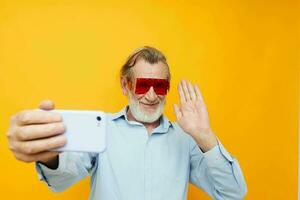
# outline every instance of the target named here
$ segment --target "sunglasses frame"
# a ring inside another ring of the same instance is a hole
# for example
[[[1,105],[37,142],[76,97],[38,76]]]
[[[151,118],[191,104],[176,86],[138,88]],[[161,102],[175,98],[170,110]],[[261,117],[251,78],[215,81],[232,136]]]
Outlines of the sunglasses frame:
[[[141,94],[145,94],[149,91],[152,86],[154,90],[157,95],[166,95],[170,88],[170,83],[168,79],[164,79],[150,78],[136,78],[135,93],[136,94],[140,95]],[[138,85],[140,81],[147,81],[150,86],[148,90],[144,92],[138,92],[137,89],[137,83]],[[167,84],[167,86],[163,86],[165,91],[161,93],[157,91],[157,89],[154,84],[158,82],[161,82],[161,84]],[[133,88],[133,84],[131,80],[128,80],[128,86],[131,91]]]

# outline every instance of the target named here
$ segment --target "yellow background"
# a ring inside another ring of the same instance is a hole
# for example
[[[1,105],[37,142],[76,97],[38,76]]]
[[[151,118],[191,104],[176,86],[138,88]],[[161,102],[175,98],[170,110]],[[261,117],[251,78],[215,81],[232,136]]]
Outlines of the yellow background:
[[[89,182],[88,178],[78,183],[63,193],[57,194],[51,193],[44,184],[38,181],[33,164],[26,164],[16,161],[7,147],[6,133],[10,115],[22,109],[35,108],[42,99],[52,99],[60,109],[95,109],[112,112],[119,111],[127,102],[120,91],[118,76],[120,67],[133,49],[145,45],[157,47],[165,53],[171,66],[172,82],[165,113],[170,119],[175,120],[171,104],[178,102],[176,86],[181,78],[189,79],[200,85],[207,104],[213,129],[227,149],[239,160],[247,181],[249,191],[246,199],[261,200],[291,200],[297,197],[298,106],[299,24],[299,2],[291,0],[280,1],[276,0],[213,1],[168,1],[164,0],[142,1],[77,1],[73,0],[29,1],[0,0],[0,7],[0,176],[0,199],[87,199],[89,192]],[[188,199],[210,199],[203,192],[191,186]]]

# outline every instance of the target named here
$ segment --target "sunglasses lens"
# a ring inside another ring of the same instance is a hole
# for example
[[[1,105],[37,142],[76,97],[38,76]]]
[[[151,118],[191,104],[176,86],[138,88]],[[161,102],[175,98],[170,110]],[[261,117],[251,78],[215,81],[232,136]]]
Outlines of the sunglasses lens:
[[[143,94],[147,93],[151,86],[151,85],[147,79],[137,79],[136,83],[136,87],[135,92],[137,94]]]
[[[161,95],[166,95],[167,93],[168,87],[169,89],[169,84],[167,80],[161,79],[157,79],[155,82],[153,87],[156,93],[156,94]]]

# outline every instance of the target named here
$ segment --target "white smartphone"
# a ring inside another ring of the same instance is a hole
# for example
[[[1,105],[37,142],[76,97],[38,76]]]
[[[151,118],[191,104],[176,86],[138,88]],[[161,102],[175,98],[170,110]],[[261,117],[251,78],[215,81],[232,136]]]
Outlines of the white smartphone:
[[[53,110],[49,112],[56,112],[61,114],[66,130],[64,134],[66,135],[67,141],[66,145],[60,148],[55,149],[52,151],[65,151],[86,152],[97,152],[99,153],[104,151],[106,147],[106,141],[105,143],[106,135],[106,116],[104,112],[98,111],[69,110]]]

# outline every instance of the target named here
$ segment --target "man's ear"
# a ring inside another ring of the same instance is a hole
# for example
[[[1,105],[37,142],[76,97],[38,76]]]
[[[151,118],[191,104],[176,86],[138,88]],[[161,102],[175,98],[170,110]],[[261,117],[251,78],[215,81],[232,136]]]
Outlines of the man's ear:
[[[127,96],[128,94],[127,81],[125,77],[123,75],[120,79],[121,86],[122,92],[123,94]]]

